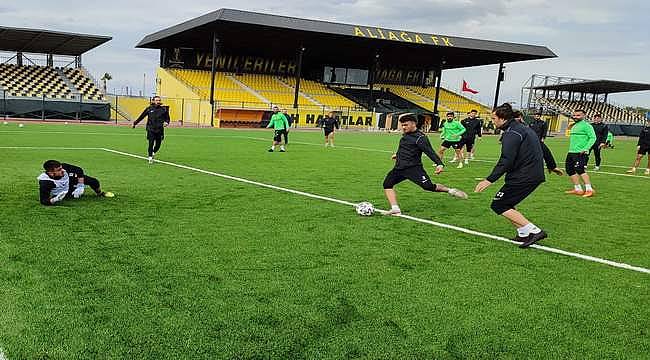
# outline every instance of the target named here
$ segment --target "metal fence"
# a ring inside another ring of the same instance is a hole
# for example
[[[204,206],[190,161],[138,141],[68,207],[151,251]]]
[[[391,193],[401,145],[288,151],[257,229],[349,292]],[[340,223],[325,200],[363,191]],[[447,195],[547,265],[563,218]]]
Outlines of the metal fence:
[[[43,121],[52,120],[89,121],[87,120],[110,120],[110,105],[106,102],[86,99],[79,95],[72,96],[72,98],[62,98],[52,97],[45,95],[38,97],[30,97],[12,96],[3,91],[0,94],[0,117],[5,119],[12,118],[20,118],[39,119]]]

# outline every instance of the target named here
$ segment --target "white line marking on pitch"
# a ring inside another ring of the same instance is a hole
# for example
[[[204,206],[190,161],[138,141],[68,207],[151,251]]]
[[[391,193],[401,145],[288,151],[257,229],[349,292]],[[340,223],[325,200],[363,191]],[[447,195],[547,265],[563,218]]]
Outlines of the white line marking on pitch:
[[[305,192],[276,186],[246,179],[218,173],[175,163],[155,159],[156,162],[167,165],[223,178],[259,186],[271,189],[282,191],[317,199],[333,202],[349,206],[355,206],[356,204],[351,202]],[[564,255],[628,270],[650,274],[650,269],[590,256],[535,244],[530,247],[549,252]],[[401,214],[399,217],[410,220],[473,235],[514,244],[519,244],[519,243],[503,237],[434,221]],[[79,148],[57,147],[0,147],[0,149],[26,149],[37,150],[41,149],[64,150],[102,150],[108,152],[145,160],[145,157],[112,149],[104,148]],[[382,214],[386,213],[386,210],[378,209],[376,210]]]
[[[103,148],[93,147],[44,147],[24,146],[0,146],[0,149],[5,149],[28,150],[103,150]]]
[[[124,136],[143,136],[139,133],[115,133],[93,132],[77,132],[55,131],[32,131],[26,130],[10,131],[0,130],[0,133],[14,133],[27,134],[31,133],[54,134],[77,135],[91,135]],[[246,139],[262,141],[270,141],[269,139],[249,136],[208,135],[175,134],[173,134],[167,137],[183,137],[206,138],[223,138]],[[335,148],[388,153],[394,153],[394,151],[368,148],[356,147],[341,145],[343,146],[336,146]],[[295,141],[290,142],[296,144],[316,146],[322,147],[323,144]],[[629,169],[630,166],[604,164],[600,167],[608,167]],[[648,178],[643,176],[638,176],[626,174],[621,174],[604,172],[600,171],[600,173],[612,175],[617,175],[644,178]],[[499,159],[489,158],[483,158],[482,160],[476,159],[471,161],[495,162]],[[264,129],[261,129],[256,131],[259,132]],[[592,173],[598,173],[596,170]],[[88,148],[92,150],[96,148]]]
[[[355,206],[356,204],[351,202],[305,192],[276,186],[246,179],[218,173],[184,165],[155,159],[155,162],[201,173],[241,182],[267,188],[291,193],[311,198],[333,202],[349,206]],[[650,274],[650,269],[612,261],[604,259],[581,254],[535,244],[530,247],[541,250],[603,264],[619,268]],[[519,243],[503,237],[460,227],[402,214],[398,217],[461,232],[468,234],[515,244]],[[131,157],[139,159],[146,160],[146,157],[116,150],[113,149],[103,148],[104,151]],[[386,210],[378,209],[376,210],[382,214],[386,213]]]

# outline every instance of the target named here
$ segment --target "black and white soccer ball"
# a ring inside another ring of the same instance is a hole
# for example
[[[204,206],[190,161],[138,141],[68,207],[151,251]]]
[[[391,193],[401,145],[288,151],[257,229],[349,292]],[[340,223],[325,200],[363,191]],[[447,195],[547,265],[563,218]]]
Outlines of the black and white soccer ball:
[[[374,207],[371,203],[367,202],[361,202],[355,206],[356,213],[362,216],[372,216],[375,210]]]

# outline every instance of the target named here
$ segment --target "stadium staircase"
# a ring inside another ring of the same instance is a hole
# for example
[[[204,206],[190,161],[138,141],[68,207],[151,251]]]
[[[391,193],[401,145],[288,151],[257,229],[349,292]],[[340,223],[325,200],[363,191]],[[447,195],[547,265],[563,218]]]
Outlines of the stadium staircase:
[[[268,105],[271,105],[271,101],[267,98],[265,97],[257,91],[239,80],[235,77],[231,75],[226,75],[226,78],[230,79],[233,82],[238,85],[244,90],[254,96],[258,99],[264,103]]]
[[[320,107],[324,107],[325,105],[321,103],[309,95],[300,90],[298,93],[299,97],[304,97],[315,105]],[[274,79],[287,88],[290,92],[295,92],[295,87],[290,85],[286,82],[284,81],[280,78],[276,77]],[[302,78],[301,81],[302,83]]]
[[[376,112],[389,113],[395,112],[412,111],[416,109],[427,111],[427,109],[419,106],[395,94],[388,89],[388,91],[382,90],[373,90],[373,105],[375,108]],[[368,89],[362,88],[353,88],[335,88],[338,93],[351,99],[360,104],[368,104],[369,100],[369,93]]]
[[[62,69],[58,69],[63,73],[63,77],[74,86],[71,86],[83,95],[84,100],[100,101],[104,101],[104,95],[100,87],[96,86],[95,82],[84,68],[66,68]]]
[[[71,90],[71,95],[72,93],[73,98],[79,99],[82,95],[81,93],[70,80],[65,74],[62,68],[55,68],[54,70],[57,72],[60,77],[64,82]]]

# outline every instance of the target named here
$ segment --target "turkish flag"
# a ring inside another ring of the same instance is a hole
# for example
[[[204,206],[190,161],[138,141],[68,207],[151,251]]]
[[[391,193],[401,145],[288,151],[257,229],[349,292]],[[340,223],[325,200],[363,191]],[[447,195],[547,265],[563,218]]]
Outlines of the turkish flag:
[[[465,92],[469,92],[473,94],[477,94],[478,92],[478,91],[471,89],[468,84],[465,80],[463,80],[462,85],[462,91]]]

